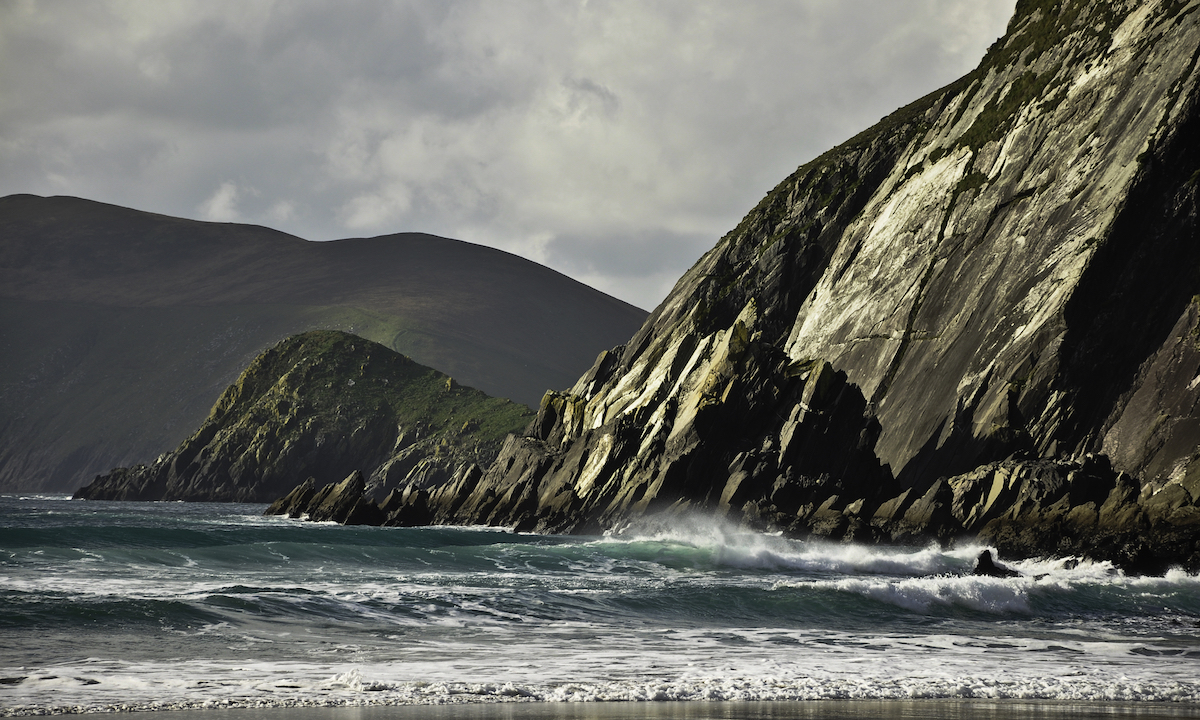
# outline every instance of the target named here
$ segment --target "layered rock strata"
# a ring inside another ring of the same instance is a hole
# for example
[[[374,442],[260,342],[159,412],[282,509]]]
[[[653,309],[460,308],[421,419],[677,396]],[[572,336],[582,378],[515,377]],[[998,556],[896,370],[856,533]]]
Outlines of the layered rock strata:
[[[1198,239],[1200,1],[1097,2],[1020,0],[1008,29],[975,71],[796,170],[689,271],[628,344],[604,354],[568,392],[548,394],[527,432],[510,438],[483,477],[397,491],[386,510],[391,522],[489,523],[551,533],[609,530],[651,512],[701,509],[798,535],[896,541],[982,537],[1011,552],[1091,554],[1146,571],[1177,561],[1197,569],[1200,485],[1200,243]]]
[[[380,499],[399,484],[442,484],[461,469],[490,465],[507,435],[528,424],[533,413],[527,407],[459,385],[447,376],[376,343],[339,331],[314,331],[288,338],[260,355],[221,396],[204,424],[175,450],[146,465],[115,469],[74,493],[77,498],[113,500],[167,500],[269,502],[304,484],[305,477],[316,490],[352,475],[360,480],[336,494],[341,498],[352,489],[358,496]],[[349,509],[334,505],[324,514],[345,522]]]

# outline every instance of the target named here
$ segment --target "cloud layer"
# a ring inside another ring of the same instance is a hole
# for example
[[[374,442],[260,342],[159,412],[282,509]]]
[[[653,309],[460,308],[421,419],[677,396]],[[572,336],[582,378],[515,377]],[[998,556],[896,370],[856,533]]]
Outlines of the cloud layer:
[[[647,309],[657,303],[683,271],[793,168],[873,123],[884,114],[968,72],[1003,30],[1016,0],[760,0],[742,4],[699,0],[347,1],[339,3],[201,0],[38,2],[16,0],[0,5],[0,193],[70,194],[183,217],[264,224],[315,240],[419,230],[502,248],[541,262]]]

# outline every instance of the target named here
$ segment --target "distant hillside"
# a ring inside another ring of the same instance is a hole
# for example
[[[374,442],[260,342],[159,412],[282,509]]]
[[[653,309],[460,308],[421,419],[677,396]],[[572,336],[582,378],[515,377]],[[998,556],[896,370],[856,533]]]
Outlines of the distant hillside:
[[[535,415],[528,407],[462,386],[447,376],[376,343],[339,331],[312,331],[288,338],[259,355],[223,393],[203,424],[177,448],[151,463],[116,469],[75,493],[77,498],[117,500],[176,500],[262,502],[278,499],[310,476],[318,488],[358,472],[370,479],[365,485],[380,499],[400,484],[442,483],[461,470],[478,476],[493,460],[508,434],[522,430]]]
[[[619,351],[606,355],[565,394],[547,396],[527,437],[508,443],[483,479],[463,491],[432,489],[414,503],[416,512],[446,523],[493,524],[539,531],[597,532],[625,526],[657,511],[700,511],[790,534],[840,540],[920,543],[964,539],[1017,555],[1087,555],[1138,572],[1163,572],[1172,563],[1200,571],[1200,1],[1020,0],[1007,30],[971,74],[909,105],[793,172],[684,275],[639,332]]]
[[[72,490],[111,468],[145,462],[181,443],[205,418],[221,391],[264,349],[290,335],[312,329],[341,329],[371,339],[492,395],[535,406],[545,390],[569,387],[601,351],[626,341],[647,313],[530,261],[490,248],[419,233],[315,243],[263,227],[184,220],[75,198],[19,195],[0,198],[0,393],[0,491]]]

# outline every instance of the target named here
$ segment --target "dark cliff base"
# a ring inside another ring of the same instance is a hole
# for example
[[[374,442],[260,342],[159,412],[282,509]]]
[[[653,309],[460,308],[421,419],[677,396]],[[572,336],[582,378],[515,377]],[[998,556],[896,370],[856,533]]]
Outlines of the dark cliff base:
[[[633,517],[709,512],[767,531],[781,531],[791,537],[888,544],[909,544],[981,542],[995,546],[1003,557],[1070,556],[1110,562],[1128,574],[1161,575],[1173,566],[1200,573],[1200,508],[1193,499],[1200,490],[1200,473],[1157,492],[1114,470],[1105,456],[1088,456],[1081,463],[1060,459],[1011,459],[982,466],[966,474],[936,480],[923,489],[898,489],[878,465],[867,483],[830,482],[828,474],[797,478],[793,463],[781,478],[777,466],[740,452],[729,467],[706,463],[712,456],[685,469],[687,491],[672,502],[646,504],[640,514],[613,512],[621,493],[610,493],[609,513],[588,512],[573,491],[556,504],[547,502],[546,487],[520,481],[532,468],[547,473],[558,467],[586,464],[587,459],[551,450],[552,443],[533,435],[511,435],[486,474],[477,466],[463,467],[445,482],[416,481],[398,484],[382,502],[375,502],[358,474],[318,491],[311,481],[276,501],[265,514],[344,523],[395,526],[446,524],[505,525],[519,531],[588,534],[622,530]],[[827,433],[836,414],[819,393],[810,393],[810,419],[801,421],[791,437],[807,436],[806,463],[854,463],[857,459]],[[550,426],[546,415],[556,412],[557,396],[549,395],[527,433]],[[854,391],[837,385],[837,375],[823,381],[833,403]]]

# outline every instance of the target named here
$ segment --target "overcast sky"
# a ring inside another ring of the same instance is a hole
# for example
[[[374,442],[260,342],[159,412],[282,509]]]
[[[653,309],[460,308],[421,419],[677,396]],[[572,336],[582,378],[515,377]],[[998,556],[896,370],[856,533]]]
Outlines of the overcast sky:
[[[592,0],[230,1],[216,0],[42,1],[0,0],[0,192],[78,196],[176,216],[267,225],[314,241],[418,230],[501,248],[550,266],[648,310],[658,303],[679,275],[793,169],[896,109],[968,72],[1004,29],[1016,0]]]

